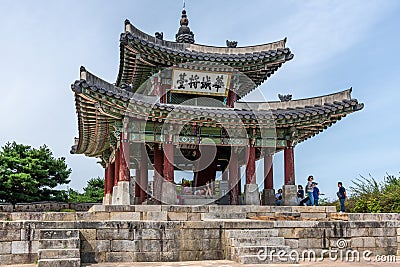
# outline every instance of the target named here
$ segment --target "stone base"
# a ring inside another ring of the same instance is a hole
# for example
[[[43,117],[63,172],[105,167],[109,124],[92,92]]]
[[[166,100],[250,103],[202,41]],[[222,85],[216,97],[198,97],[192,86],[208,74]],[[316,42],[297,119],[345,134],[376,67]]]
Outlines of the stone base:
[[[137,205],[141,205],[142,204],[141,201],[140,197],[135,196],[134,199],[134,204]]]
[[[175,184],[168,182],[163,182],[162,187],[162,191],[161,200],[162,204],[166,204],[175,205],[177,204],[177,197],[176,188]]]
[[[257,184],[246,184],[244,188],[244,194],[245,198],[244,201],[245,201],[245,205],[260,205],[260,199],[259,195],[258,186]]]
[[[111,205],[112,203],[112,194],[106,194],[103,198],[103,205]]]
[[[295,185],[284,185],[283,188],[283,192],[282,196],[283,200],[283,205],[286,206],[298,206],[297,201],[297,186]]]
[[[114,187],[113,198],[113,205],[130,205],[134,204],[133,201],[133,193],[130,186],[130,182],[128,181],[118,181],[118,186]]]
[[[262,198],[263,205],[272,206],[274,206],[276,204],[275,201],[275,190],[273,189],[264,189],[263,194],[263,200]]]
[[[111,201],[112,205],[117,205],[118,203],[118,184],[117,186],[113,186],[112,203]]]

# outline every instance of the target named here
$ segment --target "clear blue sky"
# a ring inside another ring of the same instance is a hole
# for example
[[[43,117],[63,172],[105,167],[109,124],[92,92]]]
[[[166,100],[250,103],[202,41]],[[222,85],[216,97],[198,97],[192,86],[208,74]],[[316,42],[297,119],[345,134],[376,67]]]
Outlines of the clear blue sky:
[[[297,146],[295,151],[296,177],[298,183],[304,184],[307,176],[312,173],[319,183],[321,191],[333,198],[336,191],[336,181],[341,180],[347,188],[351,180],[361,175],[382,179],[386,172],[399,175],[400,147],[398,137],[400,130],[398,103],[400,96],[400,54],[398,50],[400,42],[400,2],[395,0],[365,1],[233,1],[187,0],[186,5],[191,28],[198,44],[225,46],[225,39],[237,40],[240,46],[261,44],[288,37],[287,44],[295,55],[295,59],[287,63],[266,83],[259,88],[269,100],[277,100],[277,93],[291,93],[295,99],[327,94],[353,87],[353,97],[366,104],[364,110],[349,116],[318,136]],[[163,30],[165,39],[173,40],[178,29],[182,4],[180,0],[80,1],[75,0],[61,1],[28,1],[0,0],[0,115],[1,123],[0,146],[9,141],[15,141],[37,147],[46,143],[58,157],[65,156],[69,166],[73,169],[71,187],[80,190],[89,178],[103,175],[102,168],[92,159],[79,155],[70,155],[69,151],[74,137],[78,135],[73,94],[69,85],[79,78],[79,68],[82,64],[93,73],[111,82],[115,82],[119,63],[119,36],[123,29],[124,21],[127,17],[138,28],[150,34]],[[283,184],[283,168],[282,155],[277,154],[274,167],[276,188]]]

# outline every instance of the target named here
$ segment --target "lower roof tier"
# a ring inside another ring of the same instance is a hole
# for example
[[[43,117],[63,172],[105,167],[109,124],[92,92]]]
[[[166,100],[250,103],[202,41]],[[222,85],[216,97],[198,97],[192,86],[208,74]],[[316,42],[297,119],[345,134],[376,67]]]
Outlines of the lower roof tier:
[[[134,142],[140,142],[163,143],[166,139],[166,135],[171,134],[173,143],[185,145],[196,145],[211,142],[218,145],[233,146],[243,146],[248,145],[249,140],[254,140],[256,147],[274,147],[281,148],[287,146],[288,142],[294,145],[314,136],[349,114],[362,109],[364,105],[351,97],[351,89],[325,96],[284,102],[273,102],[251,103],[242,102],[236,103],[234,108],[222,107],[211,107],[163,104],[151,97],[132,93],[104,81],[83,69],[81,69],[81,79],[72,84],[72,89],[75,94],[76,109],[78,117],[79,138],[72,152],[93,157],[102,157],[105,152],[109,150],[121,132],[127,132],[127,138]],[[174,135],[170,132],[178,129]]]

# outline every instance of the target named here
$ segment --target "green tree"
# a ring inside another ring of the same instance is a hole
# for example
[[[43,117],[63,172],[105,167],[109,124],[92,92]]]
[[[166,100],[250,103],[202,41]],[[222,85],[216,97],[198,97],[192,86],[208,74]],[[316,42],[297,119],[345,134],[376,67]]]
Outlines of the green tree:
[[[97,178],[93,178],[88,181],[87,186],[83,188],[84,192],[81,194],[76,191],[72,189],[70,189],[69,194],[69,198],[70,202],[87,203],[101,203],[103,199],[104,191],[104,179],[99,177]]]
[[[0,149],[0,201],[4,202],[8,202],[13,204],[21,202],[50,201],[66,201],[66,191],[54,189],[60,185],[67,184],[71,181],[68,179],[71,172],[65,162],[65,158],[55,158],[49,148],[45,144],[38,149],[25,145],[14,143],[8,143]]]

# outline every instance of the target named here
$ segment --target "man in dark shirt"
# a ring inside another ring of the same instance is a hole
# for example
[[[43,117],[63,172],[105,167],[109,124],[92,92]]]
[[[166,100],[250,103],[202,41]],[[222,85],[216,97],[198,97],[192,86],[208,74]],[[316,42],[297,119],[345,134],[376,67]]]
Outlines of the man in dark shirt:
[[[318,186],[317,188],[318,183],[314,182],[313,183],[314,188],[313,192],[314,200],[314,205],[317,206],[319,205],[318,200],[319,202],[319,198],[320,192]]]
[[[338,182],[338,186],[339,190],[337,193],[338,199],[339,197],[340,205],[341,207],[340,212],[345,212],[345,201],[346,197],[347,197],[345,188],[343,187],[342,182]]]

